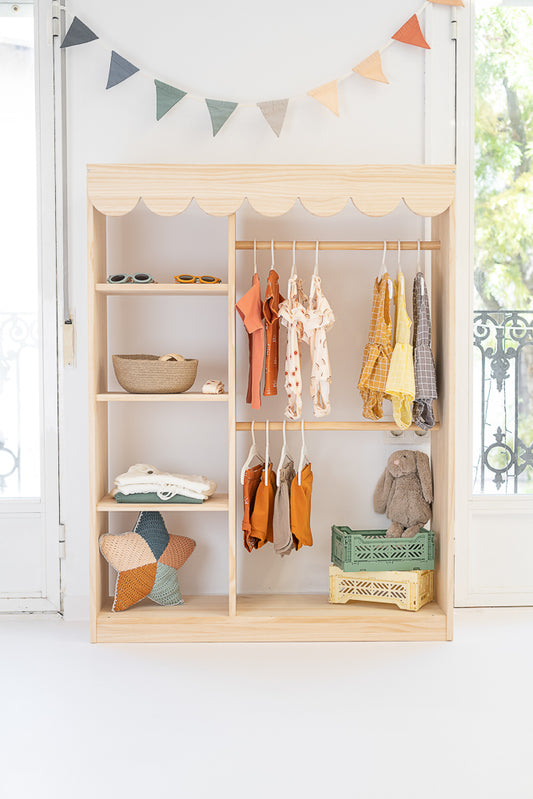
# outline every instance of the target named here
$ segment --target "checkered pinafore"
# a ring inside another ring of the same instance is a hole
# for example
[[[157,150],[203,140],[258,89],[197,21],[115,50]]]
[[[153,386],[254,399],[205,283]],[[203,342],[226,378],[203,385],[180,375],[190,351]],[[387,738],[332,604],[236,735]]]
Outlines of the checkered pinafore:
[[[428,291],[423,275],[420,271],[415,278],[413,287],[414,345],[415,397],[413,408],[413,421],[420,428],[426,430],[431,429],[435,423],[432,405],[433,400],[437,398],[437,391],[434,359],[431,347],[431,324]]]
[[[386,272],[380,280],[376,279],[374,286],[372,316],[368,342],[364,349],[363,362],[358,385],[363,401],[363,417],[372,420],[380,420],[383,415],[382,407],[392,351],[391,340],[392,326],[390,314],[389,278]]]

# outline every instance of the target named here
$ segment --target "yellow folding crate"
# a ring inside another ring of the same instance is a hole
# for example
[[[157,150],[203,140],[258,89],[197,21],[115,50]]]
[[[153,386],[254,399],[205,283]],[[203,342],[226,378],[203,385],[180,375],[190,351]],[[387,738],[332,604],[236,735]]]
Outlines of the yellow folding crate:
[[[396,604],[401,609],[415,611],[433,600],[434,582],[432,570],[401,571],[367,572],[345,572],[336,566],[330,564],[329,571],[329,602],[334,603],[345,603],[351,600],[379,602],[392,604]]]

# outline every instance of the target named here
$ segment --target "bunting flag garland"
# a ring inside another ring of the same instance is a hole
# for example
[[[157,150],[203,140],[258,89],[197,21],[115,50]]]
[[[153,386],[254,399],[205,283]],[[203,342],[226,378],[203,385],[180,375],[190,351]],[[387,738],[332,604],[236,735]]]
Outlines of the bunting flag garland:
[[[417,15],[415,13],[391,38],[397,41],[426,49],[430,49],[429,45],[426,41],[421,30]]]
[[[370,56],[353,68],[353,71],[366,78],[387,84],[389,84],[389,81],[383,72],[381,56],[379,49],[370,55]]]
[[[337,80],[329,82],[307,92],[307,94],[317,100],[331,110],[335,115],[340,116],[338,102],[338,87]]]
[[[154,81],[156,88],[156,120],[158,121],[175,105],[186,96],[186,92],[171,86],[156,79]]]
[[[261,111],[265,119],[275,134],[279,138],[286,114],[289,100],[287,99],[282,99],[280,100],[276,100],[257,103],[257,105]]]
[[[348,74],[309,90],[307,94],[327,108],[338,117],[340,117],[338,91],[339,83],[343,82],[355,73],[367,79],[385,84],[390,83],[383,69],[382,55],[385,50],[396,41],[427,50],[431,49],[422,32],[419,18],[430,4],[451,7],[464,7],[464,0],[426,0],[423,6],[404,23],[383,45],[357,64]],[[283,128],[290,98],[242,103],[207,97],[183,90],[159,80],[152,75],[156,93],[156,121],[160,120],[187,95],[206,103],[209,112],[214,138],[239,106],[252,106],[257,107],[275,135],[279,138]],[[76,16],[70,14],[72,21],[61,43],[61,48],[65,49],[97,40],[111,53],[106,90],[125,81],[141,69],[110,48],[81,20]],[[59,6],[65,13],[69,13],[64,6]]]
[[[213,133],[213,137],[215,137],[237,107],[238,103],[205,98],[205,101],[210,113]]]
[[[91,29],[76,16],[74,16],[73,20],[61,44],[60,48],[66,48],[83,44],[95,40],[99,38]]]
[[[106,89],[112,88],[130,77],[140,70],[130,62],[113,50],[111,56],[108,78]]]

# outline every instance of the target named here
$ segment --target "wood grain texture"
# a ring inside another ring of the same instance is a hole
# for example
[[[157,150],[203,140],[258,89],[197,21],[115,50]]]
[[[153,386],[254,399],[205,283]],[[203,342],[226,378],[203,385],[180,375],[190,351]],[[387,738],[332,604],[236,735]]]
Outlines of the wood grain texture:
[[[134,394],[121,391],[117,392],[106,392],[97,394],[96,397],[97,402],[228,402],[228,393],[218,394],[204,394],[200,392],[188,392],[177,394]]]
[[[228,510],[229,505],[228,494],[214,494],[207,500],[201,504],[187,503],[182,504],[176,503],[119,503],[108,493],[97,502],[96,507],[97,511],[110,511],[121,512],[149,510],[157,510],[163,512],[224,512]]]
[[[246,199],[255,210],[266,216],[277,216],[285,213],[299,200],[306,210],[318,216],[329,216],[339,212],[351,201],[360,211],[369,216],[378,217],[391,213],[402,200],[415,214],[431,217],[444,212],[453,200],[455,191],[455,166],[441,165],[354,166],[349,165],[147,165],[88,165],[88,186],[90,202],[102,213],[112,216],[121,216],[131,211],[141,199],[150,210],[161,215],[173,215],[183,212],[194,199],[201,209],[212,215],[223,216],[235,213]]]
[[[415,613],[384,605],[353,602],[347,605],[330,605],[327,594],[313,595],[254,595],[238,597],[236,617],[226,615],[226,597],[186,597],[186,604],[175,608],[164,608],[143,603],[122,613],[112,613],[109,602],[97,617],[97,641],[102,642],[158,642],[189,641],[198,642],[221,641],[233,642],[246,641],[446,641],[446,616],[436,603],[430,603]]]
[[[236,284],[236,216],[233,214],[228,217],[228,368],[228,490],[229,496],[228,519],[228,568],[229,616],[235,616],[236,612],[237,590],[237,571],[236,548],[237,544],[236,489],[236,431],[235,427],[236,415],[236,342],[235,319]]]
[[[337,241],[318,241],[318,250],[331,251],[383,251],[383,241]],[[294,241],[295,249],[305,251],[316,251],[316,241]],[[420,250],[431,251],[440,249],[440,241],[420,241]],[[254,250],[254,240],[238,240],[236,244],[236,250]],[[292,251],[293,241],[274,241],[274,250]],[[400,250],[416,251],[418,247],[418,241],[400,241]],[[255,241],[256,250],[271,250],[271,241]],[[398,247],[397,241],[386,241],[386,250],[397,251]]]
[[[167,283],[135,284],[131,283],[119,284],[110,284],[106,282],[101,282],[96,285],[96,292],[103,295],[118,296],[158,296],[162,295],[179,296],[213,296],[226,295],[228,292],[228,285],[223,283],[210,285],[204,284],[196,284],[186,285],[175,283]]]

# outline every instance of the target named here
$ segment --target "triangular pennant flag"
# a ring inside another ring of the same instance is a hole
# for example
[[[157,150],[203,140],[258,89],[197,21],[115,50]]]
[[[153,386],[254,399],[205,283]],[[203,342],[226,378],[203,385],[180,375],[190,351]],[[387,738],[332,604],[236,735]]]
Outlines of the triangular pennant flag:
[[[99,38],[91,29],[76,16],[74,16],[73,20],[61,44],[61,48],[65,48],[83,44],[95,40]]]
[[[427,49],[431,49],[429,45],[426,41],[422,33],[417,16],[415,13],[391,38],[398,41],[415,46]]]
[[[266,120],[277,137],[279,137],[284,121],[288,105],[288,99],[282,99],[257,103],[258,106]]]
[[[389,84],[389,81],[383,72],[380,52],[377,50],[368,57],[353,68],[353,71],[368,79]]]
[[[124,58],[114,51],[112,51],[106,90],[122,82],[140,70],[135,66]]]
[[[156,119],[158,121],[177,103],[186,96],[186,92],[155,79],[154,81],[156,88]]]
[[[327,107],[339,117],[338,96],[338,92],[337,79],[326,84],[320,86],[307,92],[307,94],[311,96]]]
[[[460,0],[430,0],[428,1],[437,4],[439,4],[451,6],[457,6],[464,7],[464,3]]]
[[[209,110],[213,132],[213,136],[216,136],[217,134],[236,108],[238,103],[216,100],[206,98],[205,101]]]

